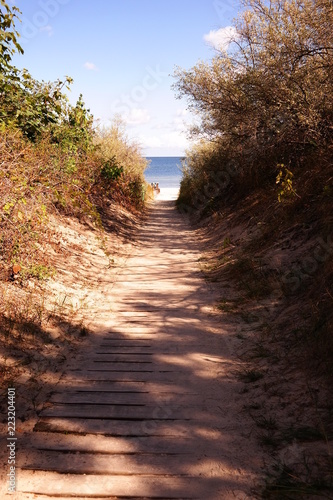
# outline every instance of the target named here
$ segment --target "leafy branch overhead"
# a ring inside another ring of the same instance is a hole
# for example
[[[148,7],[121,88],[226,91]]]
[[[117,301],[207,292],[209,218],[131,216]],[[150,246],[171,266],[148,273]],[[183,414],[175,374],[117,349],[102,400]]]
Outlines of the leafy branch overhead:
[[[293,185],[298,185],[298,171],[312,170],[314,165],[310,157],[320,157],[321,169],[329,168],[332,139],[333,99],[333,13],[332,2],[325,0],[270,0],[243,0],[243,9],[235,23],[235,35],[228,49],[217,52],[210,62],[200,62],[189,70],[178,69],[175,75],[177,80],[175,87],[180,97],[186,97],[190,107],[200,119],[200,123],[192,131],[192,135],[202,141],[189,153],[188,168],[185,177],[188,195],[193,197],[198,185],[201,190],[210,177],[214,184],[219,172],[226,171],[231,161],[238,174],[232,176],[232,185],[251,188],[269,180],[275,184],[277,165],[293,165]],[[206,157],[205,168],[200,167],[199,150]],[[291,177],[284,182],[290,187]],[[191,195],[189,186],[192,182],[193,188]]]
[[[23,50],[18,41],[19,35],[15,28],[15,21],[18,20],[18,15],[20,12],[18,8],[14,6],[11,9],[4,0],[0,0],[0,71],[1,75],[5,70],[13,69],[10,63],[13,55],[16,51],[23,54]]]

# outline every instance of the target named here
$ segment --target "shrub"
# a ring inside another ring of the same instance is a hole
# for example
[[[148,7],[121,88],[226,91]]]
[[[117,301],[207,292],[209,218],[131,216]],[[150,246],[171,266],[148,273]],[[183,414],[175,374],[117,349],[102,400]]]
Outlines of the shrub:
[[[330,178],[332,140],[333,96],[333,44],[332,37],[333,11],[331,2],[324,0],[273,0],[268,4],[262,0],[245,0],[244,9],[235,24],[235,36],[228,53],[221,49],[210,63],[198,63],[192,70],[176,70],[177,82],[175,86],[179,94],[188,98],[191,107],[201,119],[201,124],[192,130],[193,137],[203,138],[205,143],[189,152],[189,171],[185,175],[181,194],[189,188],[190,177],[192,189],[202,192],[203,186],[219,172],[223,172],[231,160],[239,172],[232,178],[238,194],[275,182],[280,170],[279,165],[284,164],[286,169],[293,172],[293,192],[299,176],[306,170],[311,175],[318,176],[319,164]],[[230,182],[225,185],[221,181],[220,194],[224,195],[230,188]],[[290,180],[285,178],[285,189]]]

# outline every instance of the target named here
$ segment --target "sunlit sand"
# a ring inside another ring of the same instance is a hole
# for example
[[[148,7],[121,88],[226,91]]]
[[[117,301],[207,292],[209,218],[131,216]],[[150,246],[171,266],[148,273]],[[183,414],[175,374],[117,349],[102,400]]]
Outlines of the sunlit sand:
[[[179,188],[178,187],[176,188],[160,188],[160,193],[155,195],[155,199],[158,200],[176,200],[178,197],[179,192]]]

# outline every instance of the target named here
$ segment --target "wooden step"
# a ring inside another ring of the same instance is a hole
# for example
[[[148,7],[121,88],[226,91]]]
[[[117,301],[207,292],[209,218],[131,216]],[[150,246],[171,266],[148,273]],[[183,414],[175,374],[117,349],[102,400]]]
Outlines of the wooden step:
[[[147,475],[149,476],[128,475],[120,476],[103,475],[59,474],[55,472],[36,471],[33,475],[30,471],[20,470],[18,474],[18,491],[25,494],[46,495],[53,497],[77,497],[94,498],[98,497],[112,499],[112,497],[158,499],[195,499],[206,500],[213,499],[209,492],[215,481],[208,478],[204,481],[200,478],[192,477],[172,476],[168,475],[162,476]]]
[[[153,418],[150,420],[115,420],[78,418],[42,417],[38,421],[33,429],[38,432],[50,432],[88,434],[100,434],[108,436],[140,437],[151,436],[187,436],[189,432],[189,422],[185,420],[157,420]]]
[[[115,420],[124,419],[130,421],[134,421],[147,419],[160,420],[176,420],[174,419],[190,420],[191,414],[193,415],[193,410],[190,408],[179,408],[179,403],[163,405],[159,403],[153,406],[148,406],[140,403],[112,405],[108,404],[95,404],[76,403],[68,404],[55,404],[41,411],[40,415],[42,418],[47,417],[74,418],[98,419]],[[196,409],[195,414],[198,415],[200,409]]]

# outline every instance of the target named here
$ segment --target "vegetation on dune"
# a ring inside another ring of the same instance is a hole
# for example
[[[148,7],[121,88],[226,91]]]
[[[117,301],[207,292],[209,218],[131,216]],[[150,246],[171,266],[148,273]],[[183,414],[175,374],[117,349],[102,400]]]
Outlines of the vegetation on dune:
[[[27,70],[19,70],[11,64],[13,54],[17,51],[23,53],[14,24],[20,14],[17,8],[8,6],[5,1],[1,0],[0,9],[0,195],[1,204],[0,271],[2,279],[7,279],[14,265],[25,271],[25,276],[31,275],[31,270],[39,263],[44,265],[39,243],[47,228],[47,216],[53,212],[61,212],[70,215],[93,218],[96,223],[100,223],[98,203],[101,194],[129,206],[138,207],[144,202],[145,187],[143,173],[147,165],[146,160],[142,157],[138,146],[128,141],[120,123],[116,122],[107,129],[100,130],[94,127],[93,117],[85,106],[81,95],[75,106],[70,104],[64,92],[73,81],[69,77],[52,83],[40,82],[34,79]]]
[[[235,211],[253,205],[256,213],[252,220],[261,220],[260,232],[257,227],[247,251],[259,253],[282,237],[282,232],[293,227],[300,228],[313,240],[312,254],[307,259],[315,259],[319,238],[326,243],[327,255],[315,262],[315,272],[304,273],[313,279],[305,279],[293,270],[279,270],[281,276],[280,285],[290,297],[290,284],[295,278],[294,294],[303,297],[304,303],[311,303],[314,317],[318,318],[313,336],[324,341],[325,357],[333,355],[331,330],[333,314],[332,294],[332,251],[330,247],[332,226],[333,85],[333,6],[330,0],[272,0],[268,3],[262,0],[244,0],[244,8],[235,23],[235,35],[227,51],[219,50],[211,62],[198,64],[190,70],[176,70],[178,96],[188,97],[191,107],[201,120],[201,124],[192,130],[193,136],[198,138],[198,142],[188,153],[178,203],[181,209],[205,216],[228,208]],[[326,368],[331,375],[329,362]]]
[[[234,38],[227,50],[218,50],[210,62],[200,62],[190,70],[176,69],[176,87],[179,97],[185,97],[200,123],[190,131],[197,142],[187,154],[178,202],[179,209],[193,215],[207,227],[211,253],[205,268],[208,279],[230,286],[230,281],[236,283],[237,297],[226,299],[220,307],[224,314],[236,314],[249,323],[253,340],[247,339],[247,348],[259,338],[264,354],[272,349],[263,383],[272,371],[275,384],[284,387],[284,372],[289,369],[292,376],[301,379],[308,387],[310,401],[300,402],[305,422],[312,410],[319,429],[325,429],[325,441],[331,440],[331,392],[333,348],[333,280],[332,238],[333,180],[332,165],[333,137],[333,3],[329,0],[243,0],[243,9],[235,23]],[[290,466],[285,477],[275,477],[268,485],[265,498],[291,493],[317,492],[317,479],[327,478],[321,485],[323,489],[332,487],[332,460],[330,455],[323,466],[320,458],[315,466],[307,468],[306,481],[296,467]],[[280,451],[285,444],[282,439],[275,445]],[[251,361],[249,370],[257,370],[256,362]],[[219,234],[221,226],[230,234]],[[286,407],[289,398],[284,394]]]
[[[107,128],[103,127],[99,129],[96,135],[94,144],[103,163],[101,171],[102,177],[107,181],[118,181],[118,188],[125,198],[133,199],[140,204],[145,198],[147,185],[146,186],[143,174],[149,162],[141,155],[139,146],[136,143],[129,140],[126,135],[123,124],[120,119],[115,119],[113,125]]]
[[[189,152],[180,199],[187,205],[195,204],[198,192],[208,200],[215,196],[224,196],[232,190],[241,197],[257,187],[278,185],[280,199],[291,199],[311,190],[330,191],[332,159],[333,75],[333,41],[332,37],[333,7],[329,0],[272,0],[268,3],[261,0],[244,0],[244,10],[236,22],[236,34],[228,52],[219,51],[210,63],[200,63],[190,70],[176,70],[177,88],[180,96],[186,96],[190,101],[190,106],[201,119],[201,125],[193,129],[193,136],[200,136],[201,142]],[[216,194],[209,195],[209,186]]]
[[[42,291],[40,281],[53,275],[55,270],[45,251],[47,243],[53,244],[50,215],[61,214],[77,218],[95,227],[100,241],[104,242],[104,211],[106,206],[122,206],[125,210],[137,213],[143,209],[146,192],[144,173],[147,162],[142,156],[138,145],[128,140],[122,125],[117,119],[109,128],[101,129],[97,127],[81,96],[75,105],[71,105],[65,93],[69,89],[73,79],[69,77],[53,82],[36,81],[26,69],[20,70],[12,64],[13,53],[23,53],[15,26],[20,16],[20,11],[3,0],[0,0],[0,296],[0,331],[4,352],[11,338],[14,343],[15,335],[8,336],[8,331],[13,332],[16,328],[19,333],[30,323],[38,329],[43,317]],[[35,282],[39,292],[31,292]]]

